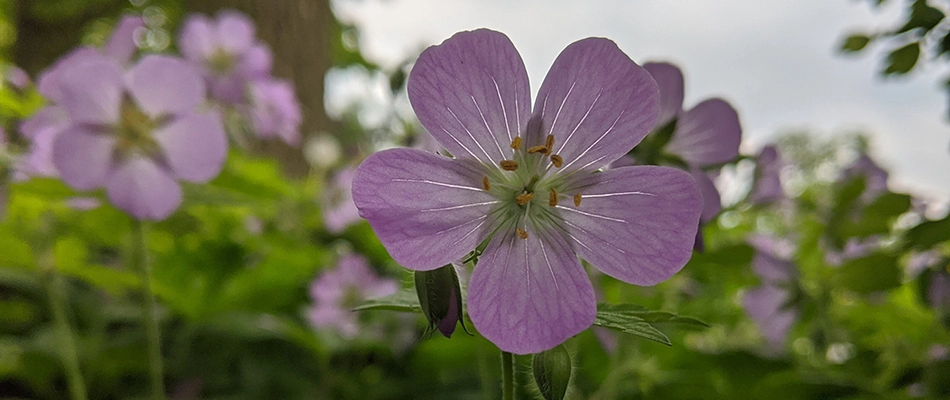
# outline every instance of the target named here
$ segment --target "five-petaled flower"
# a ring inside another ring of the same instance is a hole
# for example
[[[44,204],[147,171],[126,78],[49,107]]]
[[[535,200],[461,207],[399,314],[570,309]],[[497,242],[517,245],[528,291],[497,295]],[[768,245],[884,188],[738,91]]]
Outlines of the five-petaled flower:
[[[702,206],[701,194],[689,174],[672,168],[652,166],[624,167],[597,172],[632,149],[652,128],[658,112],[658,89],[653,79],[608,39],[590,38],[574,42],[560,53],[542,84],[532,113],[528,77],[521,57],[506,35],[486,29],[460,33],[422,53],[408,78],[408,97],[421,123],[454,159],[413,149],[389,149],[369,156],[358,169],[353,184],[354,202],[397,262],[413,270],[431,270],[458,260],[485,243],[469,285],[468,312],[478,331],[504,351],[522,354],[547,350],[593,325],[596,313],[594,291],[578,257],[619,280],[640,285],[653,285],[677,273],[690,258]]]

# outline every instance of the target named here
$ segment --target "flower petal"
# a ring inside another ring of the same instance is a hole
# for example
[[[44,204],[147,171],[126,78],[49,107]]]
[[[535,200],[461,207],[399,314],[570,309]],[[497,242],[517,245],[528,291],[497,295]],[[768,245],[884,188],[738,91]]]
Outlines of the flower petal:
[[[691,257],[703,202],[700,192],[690,175],[677,169],[653,166],[620,167],[579,179],[563,192],[567,195],[581,194],[581,205],[565,204],[557,206],[570,239],[577,254],[599,270],[619,280],[638,285],[653,285],[669,278],[681,269]]]
[[[59,82],[62,97],[60,105],[65,109],[71,120],[75,123],[112,124],[118,121],[121,101],[124,90],[123,85],[121,68],[113,59],[103,56],[89,56],[83,58],[78,64],[63,72]]]
[[[362,217],[367,219],[381,241],[396,261],[407,268],[415,270],[431,270],[455,261],[474,249],[486,237],[492,221],[488,211],[499,202],[480,186],[484,173],[473,167],[471,162],[465,162],[413,149],[390,149],[373,154],[360,165],[353,180],[353,198]]]
[[[79,47],[59,59],[50,67],[40,73],[37,82],[37,90],[44,96],[55,103],[59,103],[63,100],[60,83],[63,74],[86,59],[91,58],[102,57],[98,50],[92,47]]]
[[[678,116],[682,111],[684,96],[684,80],[683,75],[679,68],[672,64],[666,63],[644,63],[643,68],[648,71],[657,84],[660,92],[659,113],[657,120],[654,127],[659,128],[665,125]]]
[[[797,312],[793,309],[784,309],[783,306],[789,301],[789,294],[786,290],[770,285],[762,285],[746,292],[742,300],[743,307],[757,325],[770,346],[774,349],[781,348],[784,343],[790,329],[797,318]]]
[[[73,125],[60,132],[53,140],[52,157],[59,174],[66,183],[79,190],[89,190],[103,185],[113,166],[113,154],[115,143],[114,139],[111,135],[93,131],[90,127]]]
[[[179,185],[168,172],[156,164],[153,160],[136,155],[121,163],[108,179],[107,192],[110,201],[119,208],[127,212],[134,217],[143,220],[162,220],[168,217],[180,204],[182,200],[182,192]]]
[[[128,64],[137,48],[134,38],[136,30],[144,26],[144,22],[142,16],[130,15],[123,15],[118,24],[113,31],[104,49],[105,54],[113,58],[121,64]]]
[[[679,120],[675,131],[666,150],[683,158],[689,165],[701,167],[727,162],[735,158],[738,154],[738,150],[741,139],[741,129],[736,111],[733,107],[723,100],[719,99],[709,99],[697,105],[682,115]]]
[[[179,37],[179,46],[183,55],[192,62],[202,63],[213,54],[216,44],[210,21],[206,16],[199,14],[193,14],[187,18]]]
[[[656,84],[647,71],[637,65],[611,41],[603,38],[588,38],[573,43],[565,48],[554,62],[540,89],[533,116],[540,120],[540,130],[527,140],[528,147],[541,144],[549,134],[555,137],[553,152],[563,157],[564,167],[559,171],[588,170],[596,169],[608,164],[627,153],[653,128],[658,112],[659,93]]]
[[[496,165],[499,161],[512,158],[511,142],[513,138],[524,133],[529,119],[530,96],[528,78],[522,59],[508,37],[498,32],[483,29],[455,34],[440,45],[430,47],[421,54],[409,75],[407,88],[409,99],[420,122],[444,148],[457,158],[477,159],[483,163]]]
[[[748,197],[750,202],[754,204],[763,204],[781,200],[784,196],[784,193],[781,182],[781,174],[784,164],[777,151],[775,145],[766,145],[760,152],[756,160],[756,171],[753,186]]]
[[[253,22],[245,14],[234,11],[223,11],[218,13],[217,18],[217,36],[220,41],[220,45],[223,49],[232,54],[240,54],[250,48],[254,41],[255,29]]]
[[[222,169],[227,152],[227,137],[222,126],[221,117],[215,111],[205,114],[195,114],[176,119],[156,132],[154,138],[162,149],[168,163],[174,173],[178,178],[197,183],[203,183],[217,176]]]
[[[510,230],[500,232],[493,238],[476,265],[469,288],[468,308],[470,317],[479,333],[505,351],[518,354],[535,353],[550,349],[591,326],[596,316],[596,306],[593,288],[587,275],[565,238],[559,233],[528,227],[528,239],[521,239]]]
[[[701,221],[705,223],[715,218],[721,212],[721,199],[720,194],[709,174],[697,168],[693,168],[690,172],[698,187],[702,195],[703,201],[703,207],[701,217]]]
[[[128,72],[126,79],[128,88],[139,107],[152,117],[192,111],[204,100],[205,87],[202,79],[192,66],[183,60],[169,56],[151,55],[145,57],[140,61]]]

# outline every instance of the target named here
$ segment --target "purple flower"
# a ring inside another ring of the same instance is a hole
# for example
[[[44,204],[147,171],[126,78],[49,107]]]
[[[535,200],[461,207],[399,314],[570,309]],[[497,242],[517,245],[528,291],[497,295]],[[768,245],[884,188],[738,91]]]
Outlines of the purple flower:
[[[798,311],[788,306],[793,299],[793,294],[789,289],[795,285],[797,277],[797,270],[794,263],[790,259],[792,250],[790,244],[785,242],[766,237],[759,236],[749,239],[750,243],[756,250],[752,263],[753,272],[760,277],[762,284],[746,292],[742,302],[743,307],[759,328],[771,348],[776,351],[782,347],[790,329],[798,317]]]
[[[6,67],[3,77],[4,81],[8,83],[17,89],[22,90],[27,88],[32,82],[28,74],[22,69],[13,65],[11,65]]]
[[[864,191],[861,196],[861,201],[866,204],[871,202],[879,196],[887,191],[887,185],[888,173],[878,165],[865,153],[861,153],[855,161],[843,171],[840,181],[846,183],[861,176],[865,179]]]
[[[718,98],[708,99],[683,112],[684,86],[683,75],[679,68],[669,63],[647,63],[642,67],[647,70],[656,81],[660,92],[660,115],[654,128],[659,129],[676,119],[676,126],[664,151],[678,157],[688,165],[691,173],[703,191],[704,206],[701,221],[706,222],[712,219],[719,213],[721,206],[719,194],[709,176],[703,170],[732,160],[738,156],[738,150],[741,139],[741,129],[735,109],[725,101]]]
[[[316,329],[323,329],[335,331],[345,339],[354,339],[361,332],[358,315],[351,310],[367,299],[382,297],[395,293],[398,289],[397,283],[393,280],[380,278],[370,269],[365,259],[361,255],[350,254],[341,257],[336,268],[325,272],[318,277],[310,286],[310,295],[314,303],[308,311],[308,318],[312,326]]]
[[[86,57],[64,70],[56,88],[61,94],[59,105],[67,116],[67,125],[55,138],[52,144],[53,161],[62,179],[75,189],[86,190],[105,187],[111,203],[139,219],[161,220],[171,214],[181,203],[182,193],[177,181],[206,182],[220,173],[227,150],[227,140],[217,113],[196,113],[197,108],[204,102],[204,87],[200,76],[183,60],[165,56],[152,55],[143,58],[126,72],[114,59],[104,56]]]
[[[540,88],[533,113],[526,69],[517,51],[506,35],[485,29],[460,33],[421,54],[408,78],[408,97],[421,124],[455,159],[414,149],[388,149],[369,156],[358,169],[353,184],[353,196],[358,208],[396,261],[412,270],[431,270],[458,260],[485,242],[469,285],[468,312],[478,331],[504,351],[523,354],[548,350],[592,325],[596,312],[594,291],[577,256],[609,275],[631,284],[654,285],[677,273],[689,259],[702,204],[699,191],[687,173],[668,167],[640,166],[597,171],[628,152],[650,131],[658,111],[656,86],[650,75],[627,57],[610,39],[590,38],[572,43],[559,54]]]
[[[785,198],[782,187],[780,174],[784,164],[778,153],[777,148],[773,145],[764,146],[756,158],[756,171],[753,185],[748,198],[754,204],[767,204],[777,202]]]
[[[213,98],[224,103],[235,105],[246,103],[246,93],[248,82],[269,77],[272,61],[272,54],[265,44],[255,41],[255,30],[253,22],[245,15],[236,11],[228,10],[219,12],[214,20],[209,20],[205,15],[195,14],[189,16],[185,22],[179,38],[180,48],[185,58],[196,64],[207,81]]]
[[[866,256],[882,246],[883,238],[879,235],[873,235],[863,238],[855,237],[851,237],[846,240],[842,249],[837,249],[834,245],[828,244],[826,247],[825,262],[832,266],[839,266],[848,261]]]
[[[927,290],[927,299],[931,307],[942,312],[950,313],[950,270],[947,268],[937,268],[932,274]]]
[[[246,113],[249,117],[254,130],[260,137],[279,137],[287,143],[294,146],[300,143],[300,133],[299,129],[302,118],[300,106],[295,95],[294,87],[291,82],[277,79],[263,79],[249,83],[249,94],[251,105]]]
[[[355,168],[345,168],[336,172],[330,179],[322,193],[322,205],[324,226],[328,232],[335,234],[342,233],[346,228],[360,220],[360,214],[354,201],[352,191],[353,179],[356,173]]]

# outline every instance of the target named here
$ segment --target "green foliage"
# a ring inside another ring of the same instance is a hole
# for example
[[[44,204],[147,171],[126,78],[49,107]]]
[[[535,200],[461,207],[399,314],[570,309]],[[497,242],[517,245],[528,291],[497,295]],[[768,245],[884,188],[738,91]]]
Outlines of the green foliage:
[[[852,34],[844,39],[844,40],[840,46],[840,50],[847,52],[858,52],[862,50],[871,42],[872,38],[866,35],[862,34]]]
[[[896,49],[890,52],[887,58],[887,64],[883,72],[886,75],[898,75],[905,74],[912,70],[918,61],[920,54],[920,42],[913,42],[902,47]]]

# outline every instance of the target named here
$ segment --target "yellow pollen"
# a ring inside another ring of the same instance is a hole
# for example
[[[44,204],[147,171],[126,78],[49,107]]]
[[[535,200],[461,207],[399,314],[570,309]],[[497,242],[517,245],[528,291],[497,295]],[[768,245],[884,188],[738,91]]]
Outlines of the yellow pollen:
[[[528,238],[528,234],[525,230],[521,228],[517,228],[516,231],[517,236],[523,240]]]
[[[530,154],[539,153],[547,155],[551,151],[545,146],[533,146],[528,149],[528,153]]]
[[[490,189],[490,184],[487,176],[484,176],[482,181],[484,190],[487,191],[491,190]]]
[[[501,168],[507,171],[513,171],[517,170],[518,166],[518,162],[511,160],[504,160],[500,162],[500,164]]]
[[[558,201],[558,195],[555,189],[551,188],[549,195],[549,203],[548,201],[549,206],[553,207],[557,205]]]
[[[533,193],[524,193],[516,196],[516,201],[519,205],[523,205],[527,203],[533,199]]]
[[[582,197],[580,193],[576,193],[573,198],[575,206],[578,207],[579,207],[581,203]]]
[[[560,156],[556,154],[552,154],[550,157],[552,163],[556,168],[560,168],[563,164],[563,158]]]
[[[554,141],[554,136],[549,134],[546,138],[545,142],[545,146],[548,150],[548,154],[549,153],[554,150],[553,149]]]
[[[517,137],[514,137],[510,145],[511,148],[516,150],[521,148],[522,140],[519,136],[515,136]]]

